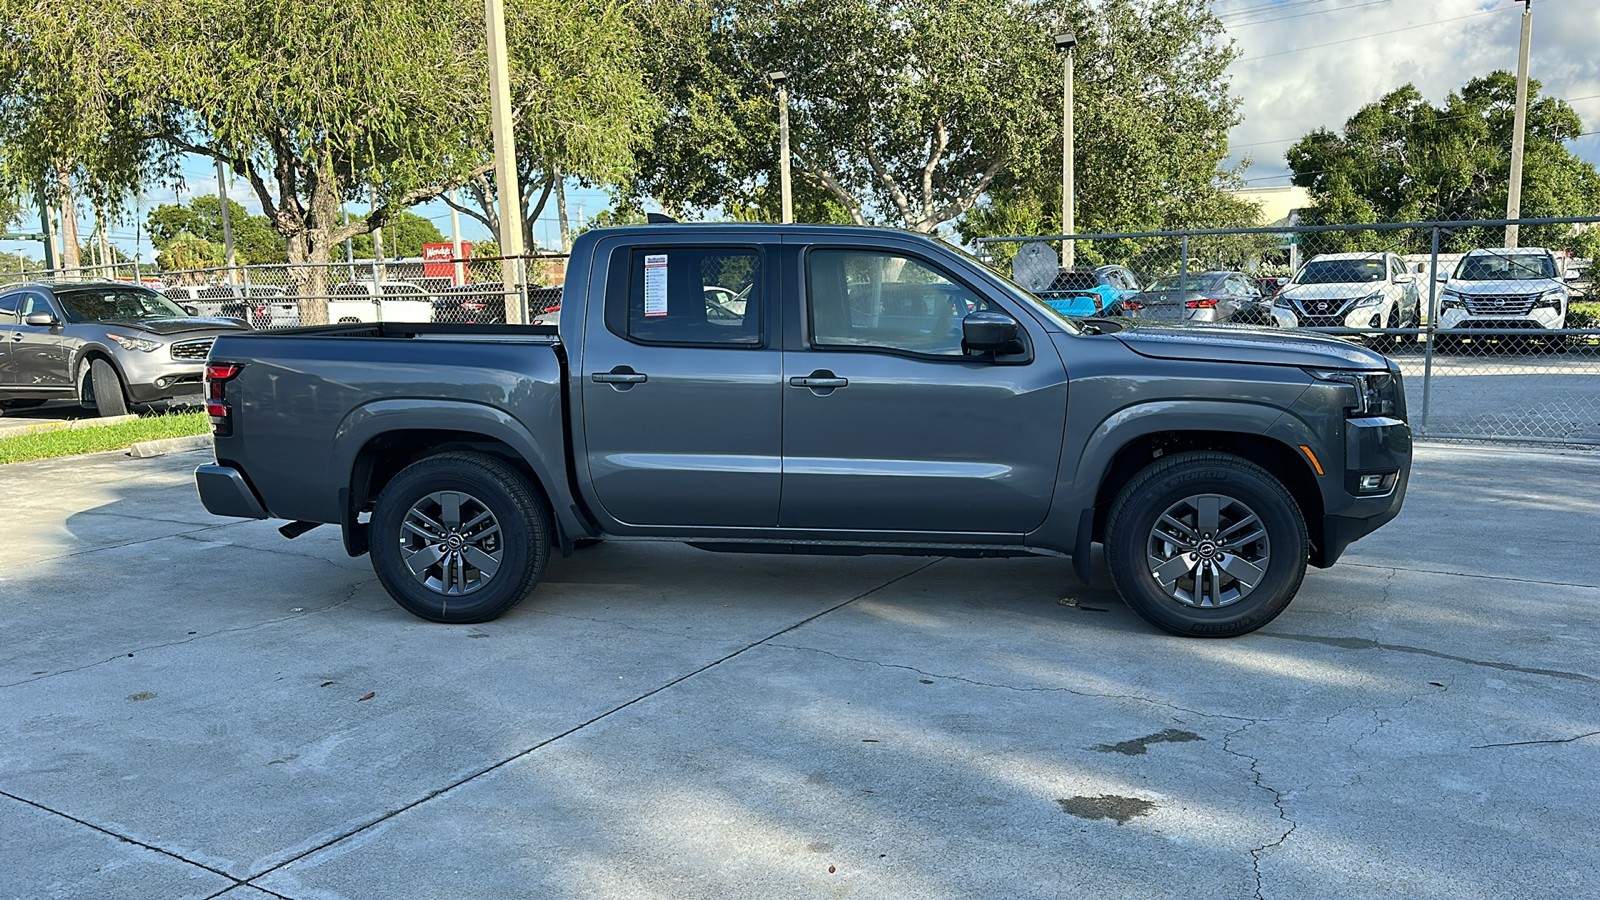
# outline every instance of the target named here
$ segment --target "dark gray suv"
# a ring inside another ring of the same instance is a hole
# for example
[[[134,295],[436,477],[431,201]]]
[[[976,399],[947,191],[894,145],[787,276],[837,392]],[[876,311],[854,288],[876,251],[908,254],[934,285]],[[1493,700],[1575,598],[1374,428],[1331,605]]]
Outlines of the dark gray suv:
[[[194,317],[154,290],[119,282],[30,283],[0,290],[0,410],[38,406],[50,400],[76,400],[106,416],[126,414],[131,405],[169,401],[200,400],[204,367],[213,341],[221,333],[246,330],[244,323],[231,319]]]

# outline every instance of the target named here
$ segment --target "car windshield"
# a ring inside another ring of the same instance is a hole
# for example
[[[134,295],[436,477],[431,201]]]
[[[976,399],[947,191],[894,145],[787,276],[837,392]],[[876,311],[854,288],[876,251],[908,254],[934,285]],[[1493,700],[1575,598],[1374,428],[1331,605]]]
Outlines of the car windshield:
[[[183,317],[188,315],[182,308],[155,291],[133,287],[94,287],[66,290],[57,290],[56,295],[70,321],[131,321],[160,318]]]
[[[1554,259],[1541,253],[1507,255],[1493,254],[1469,255],[1461,260],[1453,278],[1465,281],[1486,281],[1552,279],[1556,277]]]
[[[1183,274],[1175,273],[1155,279],[1145,290],[1149,292],[1190,290],[1195,291],[1206,291],[1220,288],[1226,276],[1211,274],[1202,274],[1190,273],[1187,277],[1187,288],[1183,287]]]
[[[1297,284],[1315,284],[1377,282],[1385,280],[1385,265],[1381,259],[1338,259],[1308,262],[1293,280]]]

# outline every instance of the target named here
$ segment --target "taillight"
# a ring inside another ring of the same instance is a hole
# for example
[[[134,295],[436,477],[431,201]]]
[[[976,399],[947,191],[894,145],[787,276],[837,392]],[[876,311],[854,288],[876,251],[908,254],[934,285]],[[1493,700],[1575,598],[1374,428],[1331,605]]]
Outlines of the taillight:
[[[220,437],[230,436],[232,432],[231,407],[226,401],[226,384],[238,376],[242,370],[242,366],[222,363],[208,363],[205,369],[206,389],[205,393],[207,413],[213,428],[213,434]]]
[[[1208,308],[1214,308],[1220,300],[1217,298],[1205,298],[1203,299],[1186,301],[1186,307],[1191,309]]]
[[[1131,300],[1124,300],[1121,304],[1123,310],[1127,311],[1132,310],[1136,311],[1144,308],[1144,304],[1142,302]]]

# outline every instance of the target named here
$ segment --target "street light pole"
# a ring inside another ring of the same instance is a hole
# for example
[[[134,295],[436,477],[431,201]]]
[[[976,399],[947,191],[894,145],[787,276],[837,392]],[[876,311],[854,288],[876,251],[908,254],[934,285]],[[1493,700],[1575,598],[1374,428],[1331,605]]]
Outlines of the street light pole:
[[[504,0],[485,0],[491,109],[495,159],[495,176],[500,225],[500,252],[502,256],[502,290],[518,290],[517,302],[507,303],[507,324],[522,324],[526,319],[524,307],[526,295],[520,291],[518,265],[524,253],[521,194],[517,178],[504,14]]]
[[[785,224],[793,222],[789,128],[788,96],[786,86],[787,72],[779,71],[769,73],[769,78],[776,87],[779,104],[779,166],[781,197],[781,222]]]
[[[1062,32],[1053,37],[1054,46],[1064,57],[1062,189],[1063,235],[1072,235],[1075,229],[1074,158],[1075,153],[1073,117],[1074,59],[1073,49],[1077,38],[1070,32]],[[1076,262],[1074,241],[1065,238],[1062,243],[1062,267],[1070,271]]]
[[[227,270],[225,278],[228,284],[233,284],[235,280],[234,268],[236,263],[235,253],[232,234],[224,164],[219,158],[215,163],[218,182],[217,190],[221,212],[221,221],[223,229]]]
[[[1512,220],[1520,219],[1520,198],[1521,194],[1529,62],[1531,38],[1531,0],[1524,0],[1524,10],[1522,14],[1511,165],[1506,218]],[[1519,226],[1514,223],[1506,226],[1506,247],[1518,248]]]

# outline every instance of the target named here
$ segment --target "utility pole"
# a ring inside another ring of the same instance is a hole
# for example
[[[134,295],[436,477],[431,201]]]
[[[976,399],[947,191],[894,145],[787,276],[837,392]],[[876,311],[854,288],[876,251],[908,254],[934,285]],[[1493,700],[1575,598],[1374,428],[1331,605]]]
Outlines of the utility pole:
[[[793,223],[793,210],[792,205],[788,94],[786,86],[787,72],[780,71],[770,73],[769,78],[777,89],[779,108],[779,165],[781,200],[781,222],[785,224]]]
[[[565,184],[565,176],[557,166],[554,170],[558,218],[561,253],[570,253],[571,241],[571,230],[567,215],[567,210]]]
[[[41,230],[45,238],[44,243],[44,263],[49,277],[54,279],[57,266],[56,240],[53,223],[49,205],[45,200],[45,194],[41,187],[37,195],[40,201]]]
[[[383,237],[381,225],[372,229],[374,252],[374,256],[372,268],[372,275],[375,286],[386,280],[386,275],[383,268],[384,256]],[[375,187],[370,187],[371,212],[376,212],[378,208],[378,202]]]
[[[236,260],[231,228],[230,214],[225,169],[221,159],[215,161],[218,185],[217,191],[221,210],[221,219],[224,236],[226,267],[226,283],[235,284],[235,272]]]
[[[503,290],[512,290],[519,282],[518,264],[524,254],[521,197],[517,176],[510,93],[503,0],[485,0],[485,7],[492,121],[494,143],[496,191],[499,208]],[[518,291],[518,302],[507,304],[507,324],[525,323],[525,295]]]
[[[1074,72],[1074,57],[1073,50],[1077,42],[1073,32],[1062,32],[1053,37],[1054,46],[1064,57],[1062,187],[1063,235],[1073,235],[1075,228],[1074,162],[1075,149],[1073,116]],[[1065,238],[1062,243],[1062,267],[1069,271],[1075,266],[1075,242]]]
[[[1522,13],[1511,163],[1506,219],[1515,220],[1520,218],[1520,199],[1522,180],[1529,63],[1532,19],[1531,14],[1531,0],[1524,0],[1524,9]],[[1518,248],[1519,228],[1518,224],[1511,224],[1506,227],[1505,245],[1509,248]]]
[[[452,251],[452,259],[455,260],[453,267],[453,285],[462,285],[466,283],[464,276],[464,264],[460,261],[462,257],[462,246],[460,238],[460,219],[457,207],[459,203],[459,189],[452,189],[450,193],[450,208]]]
[[[349,277],[352,282],[356,280],[353,265],[353,240],[348,234],[344,242],[345,246],[347,267]],[[348,209],[348,205],[346,201],[341,200],[341,209],[343,217],[343,224],[347,229],[350,223]]]
[[[111,268],[109,278],[114,280],[116,276],[115,260],[111,250],[106,229],[106,222],[102,211],[97,207],[96,216],[98,231],[98,249],[103,277],[106,266]]]

